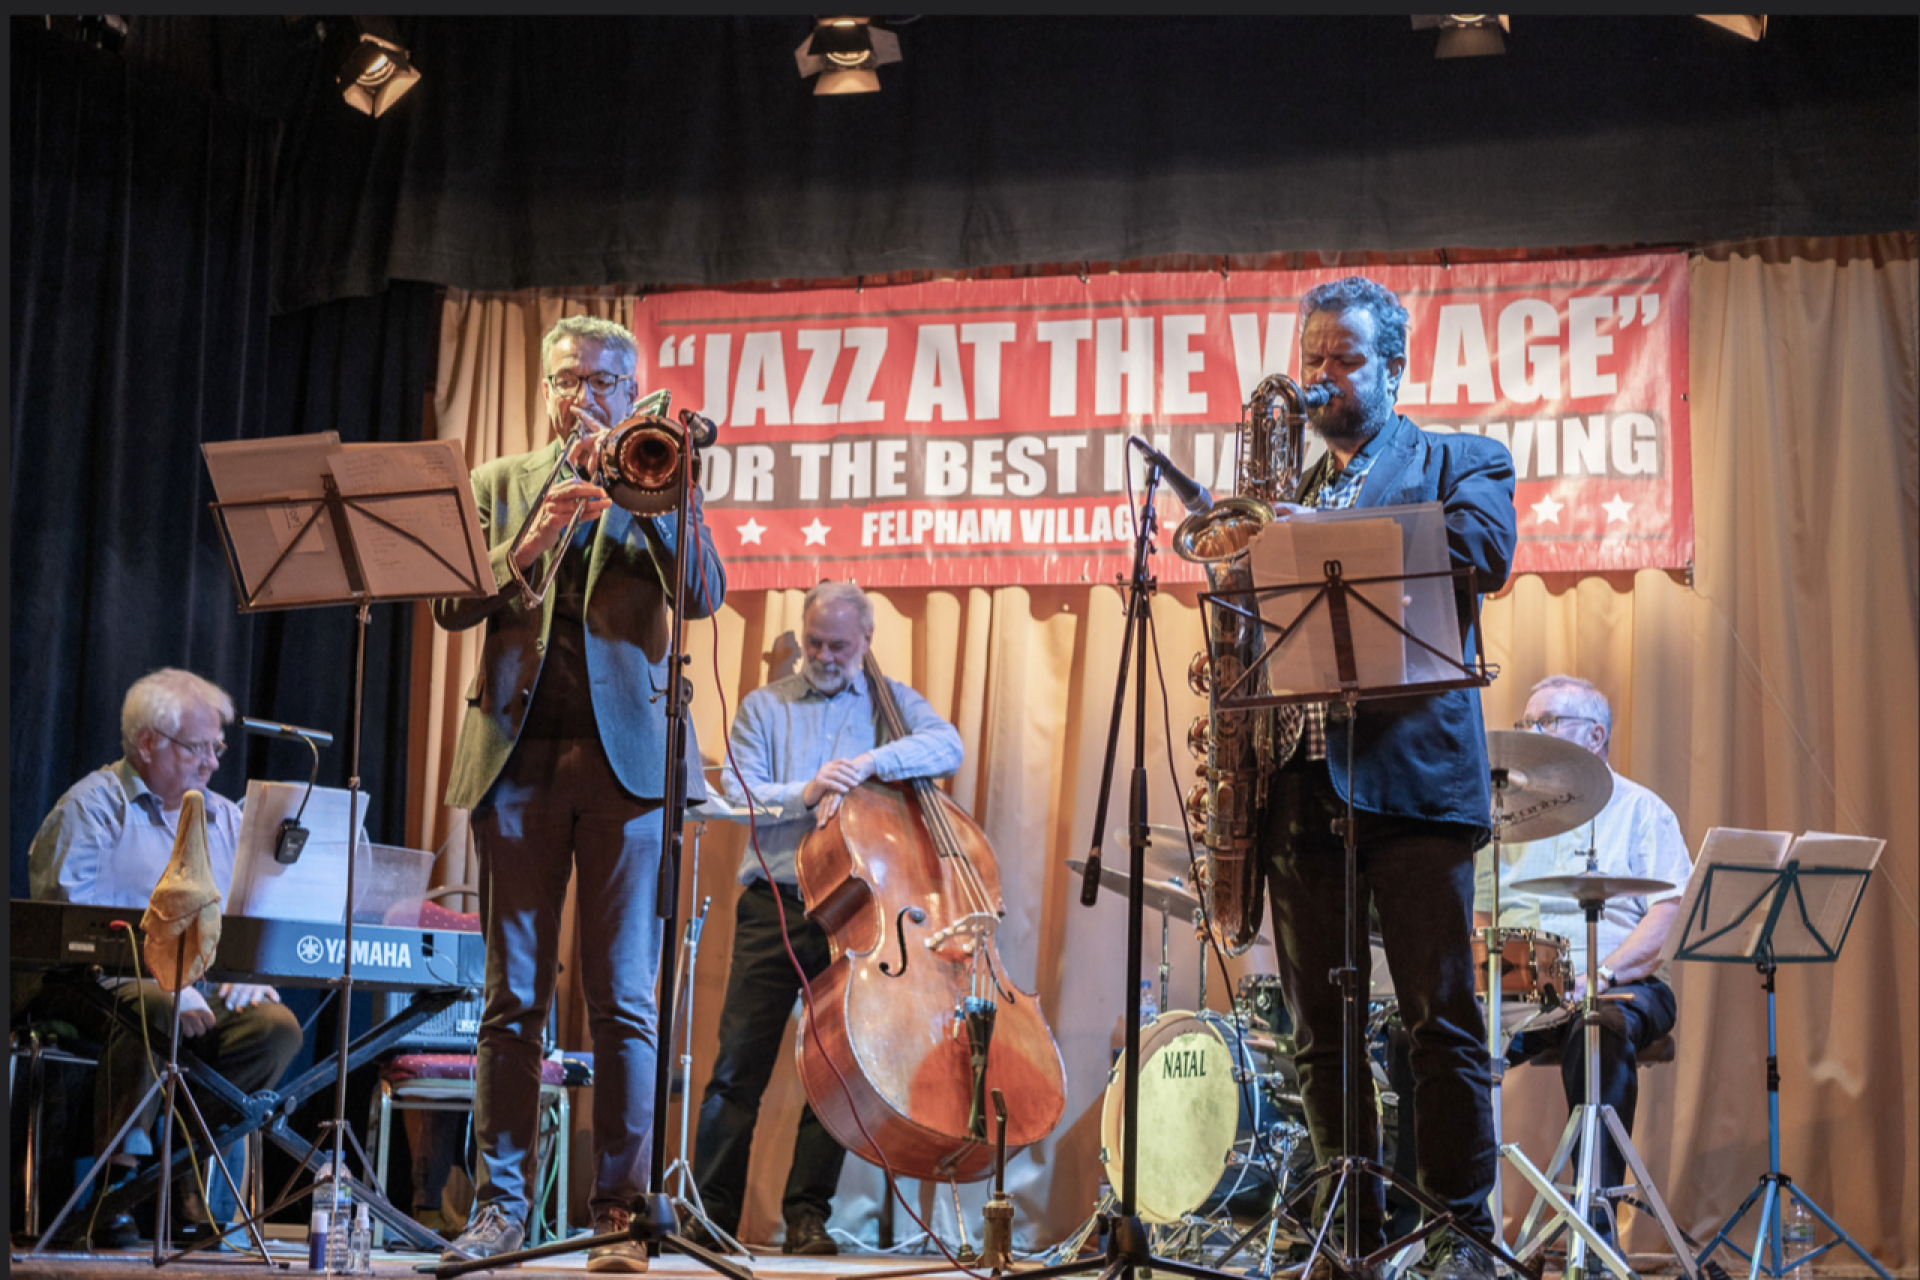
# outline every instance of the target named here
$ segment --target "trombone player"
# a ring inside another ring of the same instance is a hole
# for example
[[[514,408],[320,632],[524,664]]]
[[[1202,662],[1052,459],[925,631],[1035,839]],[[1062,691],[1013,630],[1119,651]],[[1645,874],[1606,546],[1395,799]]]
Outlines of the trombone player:
[[[675,518],[634,514],[612,501],[588,467],[605,433],[628,419],[638,403],[636,341],[629,330],[609,320],[573,315],[560,320],[542,341],[543,397],[557,439],[541,449],[484,463],[470,477],[498,591],[488,599],[436,601],[434,619],[449,631],[484,625],[485,639],[456,746],[446,803],[472,811],[487,967],[475,1086],[475,1120],[480,1156],[474,1211],[448,1258],[488,1257],[520,1248],[529,1203],[527,1179],[536,1138],[541,1036],[556,985],[560,921],[570,875],[576,875],[581,965],[595,1056],[593,1226],[596,1235],[628,1229],[628,1201],[647,1190],[657,1049],[655,982],[662,937],[655,907],[667,742],[665,714],[674,573],[684,574],[687,615],[708,616],[722,605],[726,579],[693,490],[686,553],[675,545]],[[646,1271],[645,1246],[629,1239],[591,1251],[588,1271]],[[695,801],[705,797],[696,767],[685,773]],[[563,478],[562,453],[575,474]]]

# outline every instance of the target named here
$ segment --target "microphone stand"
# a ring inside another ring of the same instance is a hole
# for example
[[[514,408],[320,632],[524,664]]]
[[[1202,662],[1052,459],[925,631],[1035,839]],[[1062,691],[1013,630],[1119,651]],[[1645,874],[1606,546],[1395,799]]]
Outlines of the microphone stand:
[[[681,670],[690,661],[685,652],[686,579],[695,485],[695,433],[706,421],[683,410],[681,420],[687,430],[682,442],[679,493],[675,514],[674,567],[670,596],[672,621],[666,697],[667,755],[663,784],[663,831],[655,909],[663,920],[662,939],[670,938],[678,931],[679,859],[683,840],[686,802],[686,709],[692,686]],[[630,1201],[628,1230],[553,1242],[543,1246],[435,1266],[432,1275],[447,1278],[632,1240],[656,1252],[659,1244],[669,1245],[730,1280],[753,1280],[753,1273],[681,1235],[672,1197],[664,1191],[665,1127],[670,1108],[670,1071],[661,1070],[657,1035],[649,1185],[654,1189]],[[658,976],[659,995],[656,1028],[674,1026],[677,948],[664,945]],[[697,536],[690,550],[697,570],[701,554]]]
[[[1198,1280],[1233,1280],[1229,1273],[1154,1254],[1148,1230],[1136,1211],[1140,1053],[1140,994],[1147,825],[1146,732],[1146,661],[1151,599],[1158,585],[1148,566],[1156,525],[1154,501],[1166,461],[1154,450],[1146,454],[1149,466],[1135,541],[1126,624],[1091,846],[1084,873],[1081,902],[1090,907],[1097,899],[1101,868],[1100,847],[1110,801],[1130,666],[1133,677],[1133,764],[1130,774],[1129,875],[1121,1186],[1116,1208],[1104,1217],[1105,1257],[1019,1271],[1020,1280],[1041,1280],[1099,1270],[1101,1280],[1132,1280],[1148,1272],[1172,1274]]]

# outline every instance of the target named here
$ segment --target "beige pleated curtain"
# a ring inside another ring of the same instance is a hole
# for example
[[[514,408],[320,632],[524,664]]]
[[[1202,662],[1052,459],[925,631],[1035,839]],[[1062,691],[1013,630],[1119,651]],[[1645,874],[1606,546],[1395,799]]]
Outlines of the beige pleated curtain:
[[[1862,832],[1889,841],[1838,964],[1783,966],[1777,978],[1782,1167],[1886,1266],[1911,1270],[1920,1259],[1920,931],[1915,927],[1920,858],[1920,518],[1915,236],[1750,244],[1695,254],[1690,269],[1691,409],[1696,558],[1692,576],[1658,571],[1564,580],[1525,576],[1485,607],[1487,656],[1502,672],[1484,698],[1489,727],[1510,725],[1536,679],[1566,671],[1596,681],[1614,701],[1614,765],[1674,806],[1693,850],[1711,826]],[[1110,892],[1084,910],[1066,858],[1084,856],[1090,840],[1119,657],[1123,600],[1112,587],[893,590],[878,594],[875,654],[886,671],[915,685],[961,730],[969,756],[951,788],[995,843],[1009,906],[999,945],[1010,972],[1043,1001],[1067,1068],[1067,1112],[1054,1136],[1009,1162],[1020,1247],[1058,1242],[1091,1212],[1100,1175],[1101,1111],[1124,1004],[1125,899]],[[1767,1170],[1766,1005],[1759,974],[1747,965],[1678,964],[1678,1061],[1643,1071],[1636,1143],[1681,1226],[1704,1242]],[[548,437],[538,394],[539,338],[562,313],[587,312],[628,320],[635,300],[610,293],[453,294],[446,300],[431,432],[462,442],[469,464],[535,447]],[[473,880],[465,817],[440,801],[479,635],[438,632],[423,613],[417,628],[410,838],[441,853],[440,882]],[[731,708],[764,678],[776,638],[799,627],[799,591],[734,592],[717,619],[690,624],[695,728],[706,762],[719,763]],[[1147,769],[1152,817],[1173,822],[1192,768],[1184,730],[1201,705],[1183,679],[1201,632],[1192,588],[1156,599]],[[712,897],[691,1006],[693,1112],[710,1068],[728,959],[743,828],[689,826],[699,872],[683,869],[682,915]],[[762,1111],[743,1235],[773,1240],[801,1095],[789,1061],[783,1061]],[[1555,1070],[1523,1067],[1506,1077],[1505,1133],[1544,1165],[1566,1117]],[[832,1224],[873,1242],[883,1186],[879,1171],[850,1159]],[[1199,967],[1191,931],[1174,924],[1171,1007],[1194,1008]],[[953,1199],[944,1189],[909,1184],[912,1209],[953,1240]],[[566,1046],[588,1048],[578,988],[566,982],[560,1032]],[[1142,1114],[1142,1159],[1181,1117]],[[1272,970],[1264,944],[1228,966],[1233,980]],[[1129,752],[1124,738],[1110,827],[1123,821]],[[575,1186],[585,1185],[586,1099],[580,1100]],[[1655,1225],[1639,1219],[1628,1237],[1633,1249],[1658,1249]],[[1509,1224],[1525,1209],[1524,1185],[1506,1171]],[[1206,1003],[1225,1009],[1232,994],[1216,970]],[[960,1195],[976,1239],[981,1186]],[[1148,917],[1148,966],[1159,958],[1160,918]],[[896,1240],[918,1230],[905,1213],[894,1214]],[[666,1158],[680,1154],[677,1099]],[[660,1058],[678,1076],[679,1037]],[[1751,1214],[1735,1240],[1752,1244]]]

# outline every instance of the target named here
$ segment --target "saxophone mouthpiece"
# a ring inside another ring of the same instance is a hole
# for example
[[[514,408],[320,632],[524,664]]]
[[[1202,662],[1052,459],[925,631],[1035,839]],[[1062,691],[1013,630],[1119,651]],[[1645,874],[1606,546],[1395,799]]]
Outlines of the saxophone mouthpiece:
[[[1303,407],[1311,408],[1325,405],[1333,399],[1342,397],[1342,393],[1336,385],[1325,383],[1316,383],[1300,388],[1300,400]]]

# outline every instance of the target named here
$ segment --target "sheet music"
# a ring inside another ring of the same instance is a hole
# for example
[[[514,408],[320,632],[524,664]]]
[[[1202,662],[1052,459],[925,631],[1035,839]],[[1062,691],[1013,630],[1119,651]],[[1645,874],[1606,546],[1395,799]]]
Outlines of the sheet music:
[[[244,585],[255,592],[257,605],[284,605],[345,596],[350,589],[323,497],[328,455],[340,448],[337,432],[263,439],[203,443],[202,450],[218,501],[224,504],[248,503],[260,499],[286,499],[271,505],[226,506],[223,512]]]
[[[349,445],[327,457],[339,492],[348,499],[347,518],[370,593],[379,600],[492,593],[487,553],[479,526],[463,457],[453,440]],[[422,489],[439,490],[433,493],[405,493]]]
[[[1753,957],[1769,912],[1764,905],[1742,921],[1741,914],[1774,879],[1771,873],[1783,864],[1792,841],[1791,833],[1714,827],[1707,832],[1681,900],[1677,926],[1670,930],[1660,953],[1661,964],[1672,962],[1683,940],[1691,946],[1724,934],[1705,948],[1714,955]],[[1741,875],[1723,872],[1710,876],[1707,869],[1714,866],[1755,868],[1768,874]],[[1711,882],[1714,891],[1699,919],[1704,888]]]
[[[1325,521],[1309,513],[1268,524],[1250,544],[1250,564],[1256,586],[1323,582],[1325,561],[1339,559],[1343,578],[1358,579],[1402,574],[1403,542],[1401,528],[1391,516]],[[1341,684],[1325,600],[1313,607],[1300,631],[1269,659],[1268,676],[1275,693],[1301,693],[1337,689]],[[1405,638],[1363,605],[1350,600],[1348,611],[1358,683],[1365,688],[1405,683]],[[1285,626],[1300,618],[1315,594],[1308,589],[1272,594],[1261,599],[1261,615],[1270,624]],[[1404,619],[1405,603],[1399,583],[1354,588],[1398,625]],[[1265,643],[1271,644],[1277,633],[1268,632]]]
[[[350,792],[336,788],[315,786],[299,821],[311,833],[300,856],[292,865],[282,865],[273,858],[281,821],[299,812],[306,783],[248,781],[227,910],[228,914],[341,924],[346,911],[346,832],[349,820]],[[369,797],[361,791],[358,843],[366,843],[365,820]]]
[[[1798,902],[1789,902],[1778,918],[1771,941],[1773,952],[1780,956],[1818,955],[1838,946],[1869,874],[1877,864],[1886,843],[1883,839],[1808,831],[1795,840],[1785,860],[1798,866],[1803,873],[1795,878]],[[1807,875],[1805,871],[1823,868],[1857,870],[1861,875]]]

